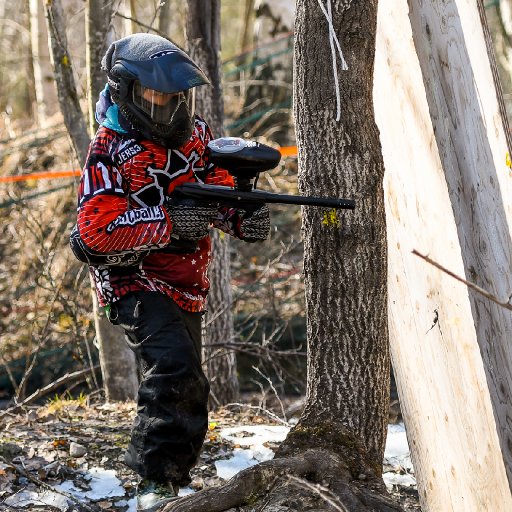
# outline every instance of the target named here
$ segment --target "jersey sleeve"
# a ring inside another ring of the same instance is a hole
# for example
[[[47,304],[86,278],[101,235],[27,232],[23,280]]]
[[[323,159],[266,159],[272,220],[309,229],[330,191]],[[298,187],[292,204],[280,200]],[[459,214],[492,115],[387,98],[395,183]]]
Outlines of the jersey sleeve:
[[[103,254],[116,254],[162,247],[169,243],[172,229],[170,222],[163,206],[130,209],[127,184],[116,167],[102,139],[97,137],[91,144],[89,154],[81,178],[79,187],[77,228],[80,239],[89,250]]]

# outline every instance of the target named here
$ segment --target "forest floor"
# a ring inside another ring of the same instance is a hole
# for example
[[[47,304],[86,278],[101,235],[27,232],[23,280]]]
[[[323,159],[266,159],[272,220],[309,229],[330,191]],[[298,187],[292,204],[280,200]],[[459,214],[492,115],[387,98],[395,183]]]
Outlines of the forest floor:
[[[73,512],[109,510],[123,512],[135,511],[135,496],[136,475],[123,464],[123,453],[128,440],[135,409],[135,403],[88,403],[87,399],[69,400],[55,399],[44,406],[27,408],[19,415],[0,413],[0,510],[52,511]],[[210,414],[209,430],[198,464],[192,473],[193,481],[189,487],[180,491],[181,496],[207,487],[218,486],[238,471],[258,462],[270,459],[279,443],[286,435],[288,427],[265,409],[250,405],[220,409]],[[392,455],[384,463],[390,493],[399,498],[406,512],[421,512],[412,471],[394,459]]]

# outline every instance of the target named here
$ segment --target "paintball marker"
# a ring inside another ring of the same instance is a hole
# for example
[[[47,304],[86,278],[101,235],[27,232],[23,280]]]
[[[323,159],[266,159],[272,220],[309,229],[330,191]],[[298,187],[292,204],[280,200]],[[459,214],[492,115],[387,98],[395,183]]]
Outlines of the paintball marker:
[[[235,188],[201,183],[186,183],[175,188],[173,197],[191,198],[210,203],[217,203],[224,206],[242,208],[249,211],[255,210],[266,203],[273,203],[303,205],[325,207],[339,209],[355,209],[355,201],[348,199],[329,198],[280,194],[268,192],[256,189],[259,173],[275,168],[281,159],[281,155],[279,151],[267,145],[257,142],[234,137],[223,137],[211,141],[208,145],[210,162],[228,171],[235,179]]]

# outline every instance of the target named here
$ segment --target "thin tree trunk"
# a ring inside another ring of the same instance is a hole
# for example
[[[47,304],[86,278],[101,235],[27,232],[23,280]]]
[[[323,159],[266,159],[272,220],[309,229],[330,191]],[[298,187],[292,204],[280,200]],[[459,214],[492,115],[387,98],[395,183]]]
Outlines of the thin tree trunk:
[[[250,136],[259,136],[268,137],[282,145],[290,145],[294,140],[290,90],[288,84],[292,84],[292,49],[293,39],[285,36],[293,29],[295,4],[294,0],[278,0],[270,2],[265,0],[258,0],[255,5],[255,17],[253,25],[254,33],[254,43],[263,45],[252,53],[253,64],[248,70],[240,69],[240,80],[247,78],[251,80],[251,84],[245,90],[244,109],[251,113],[250,117],[257,115],[256,121],[239,124],[233,127],[234,133],[249,132]],[[265,44],[274,39],[279,42],[272,44]],[[249,62],[249,56],[245,55],[243,59]],[[255,85],[253,81],[260,81]]]
[[[236,360],[234,352],[212,348],[209,346],[221,343],[233,343],[232,295],[229,250],[229,239],[216,232],[212,235],[213,259],[209,271],[209,277],[211,284],[206,321],[206,331],[204,339],[204,356],[214,404],[223,405],[238,400],[239,387],[236,371]],[[190,56],[205,72],[212,83],[212,87],[204,86],[197,91],[196,102],[197,112],[207,120],[215,137],[223,136],[223,105],[221,81],[220,46],[220,0],[188,0],[189,11],[187,26],[187,35]]]
[[[486,10],[487,17],[489,21],[489,27],[493,37],[494,47],[496,51],[496,58],[500,73],[501,82],[505,93],[508,93],[506,104],[509,123],[512,123],[512,0],[501,0],[490,4]]]
[[[103,383],[107,400],[122,401],[134,399],[137,394],[138,385],[137,366],[135,356],[126,343],[121,328],[110,323],[103,311],[99,308],[93,283],[91,279],[91,290],[95,323],[96,335],[99,347],[100,362],[102,371]],[[106,77],[100,66],[101,59],[108,46],[108,38],[112,16],[112,3],[105,0],[88,0],[86,8],[86,43],[87,91],[89,109],[89,129],[92,137],[97,127],[94,115],[96,102],[102,89],[105,85]]]
[[[125,12],[127,17],[129,17],[125,20],[124,27],[126,36],[127,35],[133,34],[141,31],[141,28],[136,21],[137,19],[137,15],[135,3],[135,0],[125,0],[124,4],[125,6]]]
[[[96,335],[99,348],[99,355],[104,389],[107,401],[120,401],[133,400],[137,396],[138,382],[137,366],[135,357],[124,340],[122,329],[111,324],[104,312],[99,306],[95,290],[91,288]],[[91,287],[94,286],[91,278]]]
[[[36,110],[37,122],[40,127],[45,127],[48,117],[56,112],[57,102],[57,94],[49,57],[48,38],[44,15],[44,11],[42,3],[37,0],[29,0],[30,20],[31,48],[34,81]]]
[[[245,0],[244,16],[243,27],[242,33],[240,41],[240,50],[243,51],[248,47],[250,43],[250,39],[252,38],[253,26],[254,10],[255,4],[255,0]]]
[[[160,8],[158,14],[158,31],[162,34],[170,35],[171,13],[171,0],[165,0],[160,2],[161,3]]]
[[[89,140],[85,120],[81,108],[73,74],[71,59],[69,55],[65,27],[65,20],[61,0],[54,0],[45,3],[45,11],[49,36],[50,51],[57,87],[58,97],[60,108],[64,117],[64,121],[72,142],[75,153],[79,162],[84,162],[87,155]]]
[[[88,0],[86,4],[85,18],[86,28],[86,55],[87,87],[89,130],[91,137],[97,129],[97,124],[94,117],[96,104],[100,91],[105,87],[106,79],[105,74],[101,69],[101,60],[111,41],[110,32],[112,22],[113,10],[113,5],[111,1],[107,0]]]

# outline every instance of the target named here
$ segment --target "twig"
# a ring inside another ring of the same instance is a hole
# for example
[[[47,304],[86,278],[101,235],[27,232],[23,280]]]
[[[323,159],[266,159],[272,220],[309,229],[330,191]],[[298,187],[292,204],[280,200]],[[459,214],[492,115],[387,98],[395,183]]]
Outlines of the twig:
[[[325,501],[339,512],[350,512],[344,505],[329,489],[318,484],[314,485],[307,481],[301,478],[296,477],[292,475],[288,475],[288,479],[294,484],[298,486],[302,486],[306,487],[316,493]]]
[[[274,385],[271,379],[267,376],[262,373],[260,369],[255,366],[252,366],[253,370],[254,370],[268,382],[271,389],[276,397],[281,408],[283,419],[286,423],[288,423],[285,411],[284,406]]]
[[[238,403],[230,403],[225,406],[226,407],[230,407],[237,406],[243,408],[251,409],[254,410],[254,409],[264,413],[277,422],[289,427],[291,426],[288,422],[283,420],[278,416],[270,411],[261,407],[262,406],[253,406],[248,404]]]
[[[255,343],[237,342],[232,343],[226,342],[215,343],[209,344],[209,347],[216,348],[216,347],[226,349],[232,351],[256,355],[263,352],[266,357],[270,359],[270,356],[283,356],[288,357],[293,355],[306,357],[308,352],[294,349],[286,350],[275,350]]]
[[[67,492],[58,489],[32,475],[19,465],[14,463],[10,461],[15,470],[29,480],[38,485],[46,489],[64,496],[84,509],[91,512],[96,512],[92,508],[71,494]]]
[[[512,310],[512,304],[510,304],[510,298],[506,301],[501,300],[486,290],[471,282],[466,280],[447,269],[427,256],[421,254],[417,251],[413,249],[412,253],[417,256],[421,258],[435,267],[467,286],[471,289],[495,303],[509,310]]]
[[[63,384],[73,380],[78,379],[91,372],[99,368],[99,364],[91,368],[89,368],[71,373],[68,373],[44,387],[39,389],[18,404],[0,413],[0,419],[2,419],[5,415],[14,413],[18,411],[23,407],[35,401],[51,392]]]
[[[132,17],[116,12],[114,15],[133,22],[142,27],[154,32],[159,35],[167,39],[169,38],[163,33],[157,29],[141,22],[138,20]]]

